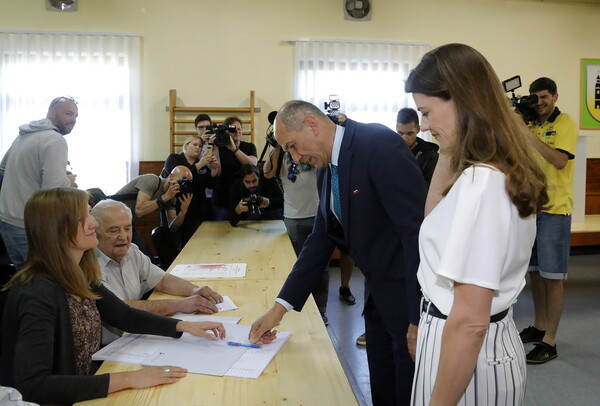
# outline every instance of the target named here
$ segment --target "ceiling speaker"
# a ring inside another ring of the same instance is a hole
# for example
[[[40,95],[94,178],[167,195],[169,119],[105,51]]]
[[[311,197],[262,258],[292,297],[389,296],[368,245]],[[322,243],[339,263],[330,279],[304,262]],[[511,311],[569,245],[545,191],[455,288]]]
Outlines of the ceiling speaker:
[[[344,14],[346,20],[357,21],[367,21],[371,20],[372,9],[371,6],[371,0],[344,0]]]
[[[48,11],[61,12],[73,12],[77,11],[78,5],[78,0],[46,0],[46,8]]]

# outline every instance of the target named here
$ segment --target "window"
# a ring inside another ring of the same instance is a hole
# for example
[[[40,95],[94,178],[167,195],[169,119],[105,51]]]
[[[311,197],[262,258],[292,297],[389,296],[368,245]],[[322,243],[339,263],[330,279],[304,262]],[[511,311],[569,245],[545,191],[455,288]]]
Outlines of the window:
[[[79,112],[77,123],[71,134],[65,136],[69,149],[70,170],[78,175],[77,182],[80,189],[99,187],[109,194],[114,193],[130,179],[138,174],[139,112],[140,41],[138,36],[59,33],[0,32],[0,153],[4,155],[18,134],[18,126],[45,117],[51,100],[59,96],[71,96],[77,101]]]
[[[412,97],[404,92],[404,80],[429,49],[428,44],[418,44],[391,42],[374,43],[361,41],[297,40],[289,40],[296,42],[296,82],[295,97],[312,103],[321,108],[328,102],[330,95],[338,95],[341,103],[340,111],[355,120],[363,122],[378,122],[395,130],[396,114],[401,107],[415,107]]]

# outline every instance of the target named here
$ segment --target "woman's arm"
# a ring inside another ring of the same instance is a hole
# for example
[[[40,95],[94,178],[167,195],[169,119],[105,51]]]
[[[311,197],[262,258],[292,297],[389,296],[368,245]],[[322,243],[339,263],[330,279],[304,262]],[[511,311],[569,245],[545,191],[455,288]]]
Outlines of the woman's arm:
[[[74,347],[67,302],[64,292],[46,276],[36,277],[27,287],[21,287],[13,303],[15,308],[7,309],[18,316],[18,329],[14,331],[14,355],[12,368],[13,384],[23,395],[25,399],[41,404],[69,404],[80,401],[107,396],[109,379],[108,375],[76,375],[74,360]],[[8,328],[9,324],[5,323],[2,328]]]
[[[473,285],[454,283],[454,302],[443,331],[439,365],[431,400],[430,406],[456,405],[466,389],[472,377],[480,350],[489,326],[492,299],[493,295],[492,290]]]

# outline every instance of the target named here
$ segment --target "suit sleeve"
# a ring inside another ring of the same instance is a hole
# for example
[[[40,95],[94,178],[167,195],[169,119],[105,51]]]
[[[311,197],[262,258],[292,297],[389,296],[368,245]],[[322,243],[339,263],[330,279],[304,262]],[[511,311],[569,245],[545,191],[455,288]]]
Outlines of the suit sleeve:
[[[328,237],[326,223],[321,210],[318,210],[313,230],[307,239],[290,274],[288,276],[278,296],[292,305],[294,310],[301,311],[306,301],[319,280],[321,273],[328,263],[335,248],[335,244],[333,240]],[[325,171],[321,169],[318,174],[318,190],[321,191],[322,181]]]

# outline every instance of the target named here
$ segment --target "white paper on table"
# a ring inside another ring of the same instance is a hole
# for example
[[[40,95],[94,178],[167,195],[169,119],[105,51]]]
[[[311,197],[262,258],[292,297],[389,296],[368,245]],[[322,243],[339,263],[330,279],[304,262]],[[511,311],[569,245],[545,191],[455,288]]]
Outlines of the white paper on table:
[[[223,323],[226,330],[226,338],[213,340],[193,336],[185,332],[180,339],[156,336],[129,334],[122,337],[105,347],[93,355],[92,360],[110,361],[142,365],[173,365],[183,367],[192,373],[222,376],[224,375],[251,378],[258,378],[262,372],[281,348],[291,333],[279,332],[276,340],[257,349],[240,346],[231,346],[226,343],[232,341],[244,344],[249,344],[248,337],[250,326]],[[244,355],[245,359],[240,364],[236,363]]]
[[[248,348],[247,350],[224,375],[226,376],[257,379],[286,342],[291,335],[291,332],[278,332],[277,337],[274,341],[268,344],[264,345],[259,349]]]
[[[247,264],[243,263],[215,263],[213,264],[182,264],[176,265],[170,273],[175,276],[185,279],[218,278],[240,278],[245,276]]]

